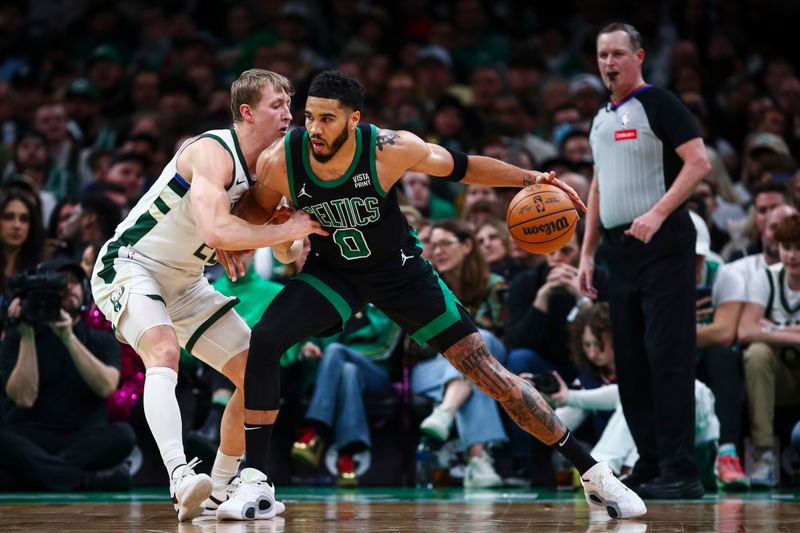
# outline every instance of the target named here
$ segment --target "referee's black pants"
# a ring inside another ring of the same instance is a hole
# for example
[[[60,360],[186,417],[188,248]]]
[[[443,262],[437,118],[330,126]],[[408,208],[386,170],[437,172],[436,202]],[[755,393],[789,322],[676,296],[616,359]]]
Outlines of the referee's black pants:
[[[698,471],[694,456],[695,404],[694,390],[696,333],[695,304],[695,245],[696,233],[687,211],[681,208],[669,217],[647,245],[624,234],[624,228],[614,228],[605,232],[604,253],[609,265],[609,299],[618,384],[623,410],[640,456],[634,471],[646,476],[659,475],[668,480],[697,478]]]

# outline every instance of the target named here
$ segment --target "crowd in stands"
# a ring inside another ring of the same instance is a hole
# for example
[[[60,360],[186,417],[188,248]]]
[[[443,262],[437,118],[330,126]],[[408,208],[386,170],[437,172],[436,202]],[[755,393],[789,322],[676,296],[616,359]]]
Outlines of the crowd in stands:
[[[586,200],[594,169],[588,134],[592,117],[607,97],[595,61],[595,34],[609,20],[628,19],[642,31],[647,81],[676,92],[699,122],[712,166],[689,200],[697,233],[697,317],[696,448],[706,487],[775,487],[799,460],[788,436],[800,416],[800,138],[800,66],[788,24],[800,15],[794,2],[744,0],[714,3],[684,0],[657,4],[580,0],[539,8],[539,2],[462,0],[358,1],[115,2],[107,0],[56,2],[9,0],[0,9],[0,287],[4,319],[0,344],[0,443],[20,453],[0,455],[0,490],[128,489],[150,438],[141,415],[144,368],[132,348],[118,342],[88,293],[75,307],[74,333],[63,322],[19,323],[19,273],[63,271],[84,290],[100,248],[185,140],[206,130],[231,127],[229,84],[246,68],[265,68],[287,76],[294,85],[294,125],[301,127],[308,80],[328,67],[354,74],[368,90],[361,122],[411,131],[432,143],[542,171],[553,170]],[[492,354],[512,371],[533,381],[598,459],[607,459],[618,475],[631,467],[637,455],[619,403],[601,254],[595,274],[596,302],[580,294],[576,273],[583,229],[564,247],[546,256],[529,254],[514,244],[505,223],[506,207],[517,190],[460,185],[408,171],[399,185],[406,216],[439,276],[476,320]],[[456,450],[451,471],[467,488],[553,482],[539,475],[551,452],[510,421],[495,402],[468,382],[443,356],[416,344],[378,309],[370,306],[353,317],[339,336],[308,339],[288,351],[281,360],[284,403],[301,406],[272,451],[322,471],[324,452],[334,453],[332,478],[347,487],[386,458],[372,453],[370,398],[398,398],[417,435]],[[292,265],[278,265],[267,250],[259,250],[242,279],[231,283],[217,266],[206,272],[221,292],[241,298],[237,310],[252,326],[288,278],[302,270],[304,256]],[[180,380],[200,415],[184,418],[187,434],[216,446],[222,409],[234,390],[230,382],[192,358],[183,357]],[[414,413],[412,397],[428,398],[424,414]],[[100,439],[104,454],[84,453]],[[90,356],[73,354],[78,343]]]

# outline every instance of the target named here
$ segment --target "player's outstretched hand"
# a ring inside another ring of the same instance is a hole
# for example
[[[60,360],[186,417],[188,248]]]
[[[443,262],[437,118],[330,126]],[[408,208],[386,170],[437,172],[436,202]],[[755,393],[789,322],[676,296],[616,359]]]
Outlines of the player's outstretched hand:
[[[284,224],[287,226],[288,233],[286,241],[293,241],[298,239],[302,239],[308,235],[315,234],[328,237],[329,233],[323,229],[319,222],[312,219],[309,214],[302,210],[294,211]]]
[[[243,257],[254,253],[254,250],[232,251],[217,249],[215,250],[218,262],[222,265],[226,273],[230,280],[235,282],[239,277],[243,277],[246,273]]]
[[[558,187],[566,193],[577,209],[584,213],[587,212],[587,207],[573,188],[556,177],[555,172],[551,171],[546,173],[540,172],[534,172],[535,184],[551,184]]]

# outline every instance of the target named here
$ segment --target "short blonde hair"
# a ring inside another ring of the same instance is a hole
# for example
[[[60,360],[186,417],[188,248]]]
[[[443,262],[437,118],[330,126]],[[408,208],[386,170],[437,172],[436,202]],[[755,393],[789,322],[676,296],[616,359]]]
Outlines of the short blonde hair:
[[[257,106],[262,96],[262,91],[265,84],[270,84],[274,88],[283,92],[290,96],[294,95],[294,90],[290,81],[285,77],[272,71],[261,69],[250,69],[243,72],[238,79],[234,81],[231,87],[231,111],[234,122],[241,122],[243,118],[239,109],[242,104],[247,104],[253,107]]]

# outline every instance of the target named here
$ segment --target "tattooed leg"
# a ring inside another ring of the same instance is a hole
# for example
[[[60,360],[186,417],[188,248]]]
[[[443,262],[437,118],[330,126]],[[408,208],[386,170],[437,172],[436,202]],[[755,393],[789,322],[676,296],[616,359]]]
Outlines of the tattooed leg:
[[[500,364],[489,352],[479,333],[473,333],[459,341],[443,353],[446,358],[482,391],[499,402],[510,416],[519,426],[545,444],[551,445],[558,441],[566,432],[566,428],[543,397],[530,382],[511,373]]]

